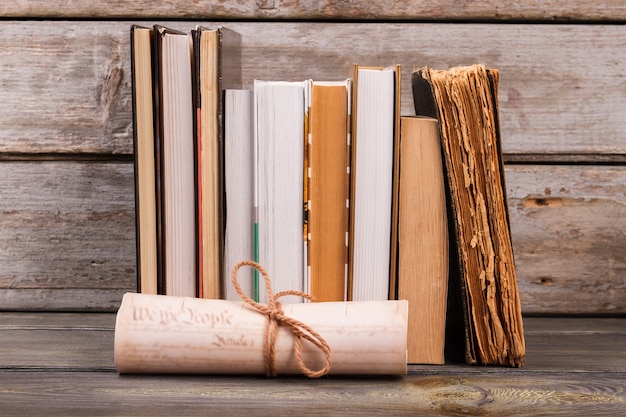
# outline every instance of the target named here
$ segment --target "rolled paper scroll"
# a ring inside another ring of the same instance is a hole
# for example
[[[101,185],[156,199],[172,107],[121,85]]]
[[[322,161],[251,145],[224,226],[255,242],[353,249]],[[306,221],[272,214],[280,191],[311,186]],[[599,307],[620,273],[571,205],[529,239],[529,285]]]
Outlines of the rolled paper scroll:
[[[115,334],[115,362],[118,373],[265,374],[267,369],[264,349],[267,317],[244,302],[130,293],[126,293],[117,315]],[[396,375],[406,374],[407,324],[408,301],[404,300],[392,301],[336,302],[287,304],[281,306],[283,315],[305,324],[321,336],[330,348],[330,363],[329,374],[363,374]],[[296,338],[290,328],[279,323],[273,348],[275,374],[297,374],[301,372],[296,355]],[[322,369],[328,361],[325,353],[307,339],[301,339],[301,359],[309,369]]]

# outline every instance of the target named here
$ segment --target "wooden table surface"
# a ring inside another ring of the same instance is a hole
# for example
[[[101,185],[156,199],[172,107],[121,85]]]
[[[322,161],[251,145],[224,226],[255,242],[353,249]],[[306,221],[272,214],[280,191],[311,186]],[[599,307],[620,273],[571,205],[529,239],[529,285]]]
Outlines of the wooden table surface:
[[[618,416],[626,413],[626,318],[525,318],[527,349],[526,365],[520,369],[492,367],[471,367],[461,364],[449,364],[442,366],[410,366],[408,375],[394,378],[348,377],[329,377],[313,380],[302,377],[279,377],[271,380],[261,376],[117,375],[113,357],[115,314],[41,313],[0,313],[0,415],[92,416],[241,415],[251,416],[324,415],[468,415],[472,416],[597,415]]]

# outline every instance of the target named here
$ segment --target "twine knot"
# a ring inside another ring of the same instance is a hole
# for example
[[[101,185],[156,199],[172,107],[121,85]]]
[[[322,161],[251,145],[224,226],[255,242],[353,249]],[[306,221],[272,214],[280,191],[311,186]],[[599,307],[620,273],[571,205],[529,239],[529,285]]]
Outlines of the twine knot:
[[[269,378],[277,375],[275,369],[274,349],[279,325],[286,326],[292,333],[295,339],[294,344],[297,363],[302,373],[311,378],[316,378],[329,373],[331,363],[330,356],[330,347],[320,335],[304,323],[290,317],[285,316],[278,298],[289,295],[299,296],[314,301],[314,298],[307,294],[299,291],[291,290],[284,291],[274,294],[272,290],[271,280],[265,269],[257,263],[252,261],[240,261],[232,270],[232,283],[237,293],[242,300],[267,318],[264,339],[264,350],[266,374]],[[242,290],[237,280],[237,271],[244,266],[250,266],[255,268],[264,276],[268,300],[267,304],[258,303],[246,295]],[[303,362],[301,351],[302,339],[307,340],[323,352],[326,360],[325,366],[317,371],[312,370]]]

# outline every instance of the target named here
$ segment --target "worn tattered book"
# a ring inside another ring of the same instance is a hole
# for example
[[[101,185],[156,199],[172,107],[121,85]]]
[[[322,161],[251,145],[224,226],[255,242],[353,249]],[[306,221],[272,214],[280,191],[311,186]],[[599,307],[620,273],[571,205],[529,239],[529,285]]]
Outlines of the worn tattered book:
[[[464,323],[465,337],[465,359],[471,364],[522,366],[525,352],[525,345],[519,294],[517,285],[506,195],[499,126],[497,92],[499,71],[480,65],[445,70],[421,69],[412,72],[412,85],[416,114],[438,119],[447,185],[448,213],[450,233],[450,284],[448,314],[450,328],[454,328],[454,312],[463,307],[457,323]],[[450,331],[445,346],[453,346],[456,332]]]

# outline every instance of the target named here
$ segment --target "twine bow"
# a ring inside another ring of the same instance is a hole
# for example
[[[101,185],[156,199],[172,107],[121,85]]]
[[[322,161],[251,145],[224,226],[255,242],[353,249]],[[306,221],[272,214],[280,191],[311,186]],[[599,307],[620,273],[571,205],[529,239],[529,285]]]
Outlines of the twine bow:
[[[252,261],[240,261],[232,270],[232,282],[235,289],[240,298],[257,311],[267,317],[264,339],[264,349],[266,373],[269,378],[277,375],[275,369],[275,354],[274,349],[279,326],[283,325],[289,328],[295,338],[294,344],[297,363],[302,373],[311,378],[316,378],[327,374],[330,369],[330,347],[320,335],[305,324],[284,314],[280,303],[276,300],[282,296],[293,295],[303,297],[313,301],[313,297],[300,291],[288,290],[273,294],[270,277],[262,266]],[[243,292],[237,280],[237,272],[243,266],[251,266],[257,269],[264,277],[267,291],[268,303],[264,304],[254,301]],[[307,340],[323,352],[326,359],[326,364],[322,369],[315,371],[306,366],[303,360],[301,351],[302,339]]]

